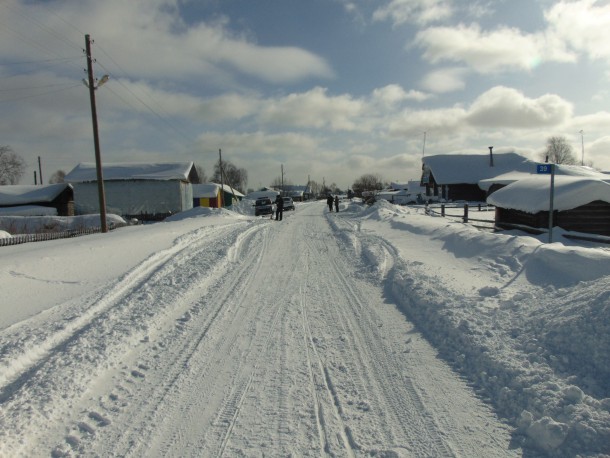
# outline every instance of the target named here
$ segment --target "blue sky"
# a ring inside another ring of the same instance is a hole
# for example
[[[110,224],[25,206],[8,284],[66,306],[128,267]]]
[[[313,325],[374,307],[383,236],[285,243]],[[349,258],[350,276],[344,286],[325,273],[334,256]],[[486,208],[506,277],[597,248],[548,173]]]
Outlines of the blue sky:
[[[223,158],[248,171],[248,187],[257,188],[278,179],[283,164],[286,180],[299,185],[310,179],[347,188],[363,173],[376,173],[389,182],[419,178],[422,154],[464,153],[513,150],[537,159],[550,136],[565,136],[578,158],[603,170],[610,170],[610,3],[592,0],[478,0],[147,0],[63,1],[3,0],[0,4],[0,145],[9,145],[29,163],[22,183],[31,183],[41,156],[44,180],[58,169],[69,171],[79,162],[94,162],[90,107],[87,88],[83,85],[85,33],[92,35],[96,77],[109,74],[110,80],[96,91],[103,162],[146,162],[191,160],[210,172],[221,148]]]

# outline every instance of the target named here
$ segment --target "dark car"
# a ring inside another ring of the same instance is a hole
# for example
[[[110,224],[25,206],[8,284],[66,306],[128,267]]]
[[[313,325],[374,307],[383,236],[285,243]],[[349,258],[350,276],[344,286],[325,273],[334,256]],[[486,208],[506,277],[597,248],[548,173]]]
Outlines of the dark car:
[[[270,198],[260,198],[256,200],[254,205],[255,209],[255,216],[265,215],[269,215],[273,213],[273,205]]]
[[[283,210],[287,211],[290,210],[295,210],[295,206],[292,198],[290,197],[283,197]]]

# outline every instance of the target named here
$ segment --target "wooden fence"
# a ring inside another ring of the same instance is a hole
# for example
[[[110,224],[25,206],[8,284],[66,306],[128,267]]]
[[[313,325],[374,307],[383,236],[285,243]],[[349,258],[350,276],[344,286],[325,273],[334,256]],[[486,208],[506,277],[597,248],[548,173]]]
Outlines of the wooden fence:
[[[443,217],[454,218],[461,220],[464,224],[469,224],[476,228],[488,230],[494,230],[496,229],[494,220],[474,218],[470,217],[470,208],[469,204],[465,204],[462,206],[451,206],[447,207],[445,204],[441,204],[440,211],[438,211],[426,205],[426,214],[431,215],[435,215]],[[463,214],[459,215],[449,215],[445,212],[447,208],[454,209],[463,209]],[[479,212],[483,211],[483,208],[496,208],[486,205],[478,204],[477,208]]]

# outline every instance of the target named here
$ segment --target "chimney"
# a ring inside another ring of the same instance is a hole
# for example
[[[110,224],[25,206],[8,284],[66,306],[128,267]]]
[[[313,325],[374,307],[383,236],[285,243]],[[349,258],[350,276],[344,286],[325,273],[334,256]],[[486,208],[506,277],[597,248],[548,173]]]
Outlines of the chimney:
[[[493,157],[493,146],[489,146],[490,156],[490,167],[492,167],[494,166]]]

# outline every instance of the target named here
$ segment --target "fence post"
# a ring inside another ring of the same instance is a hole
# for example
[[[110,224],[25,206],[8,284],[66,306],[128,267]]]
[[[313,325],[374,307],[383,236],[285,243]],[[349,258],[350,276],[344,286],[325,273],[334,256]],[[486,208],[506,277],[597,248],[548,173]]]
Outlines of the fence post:
[[[445,217],[445,205],[443,204],[441,204],[441,216],[444,217]]]
[[[469,208],[468,204],[464,204],[464,218],[463,216],[464,223],[468,223],[469,215],[468,217],[468,212]]]

